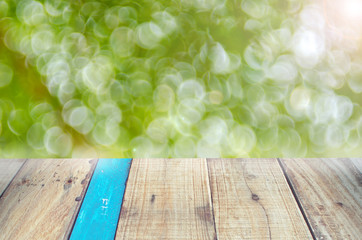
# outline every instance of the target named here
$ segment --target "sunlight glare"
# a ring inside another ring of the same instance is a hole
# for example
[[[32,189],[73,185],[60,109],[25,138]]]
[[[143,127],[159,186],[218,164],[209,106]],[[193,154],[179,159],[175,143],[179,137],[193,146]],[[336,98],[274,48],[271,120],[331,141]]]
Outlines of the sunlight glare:
[[[360,0],[348,0],[344,2],[343,13],[343,15],[347,18],[351,20],[362,20],[362,1]]]

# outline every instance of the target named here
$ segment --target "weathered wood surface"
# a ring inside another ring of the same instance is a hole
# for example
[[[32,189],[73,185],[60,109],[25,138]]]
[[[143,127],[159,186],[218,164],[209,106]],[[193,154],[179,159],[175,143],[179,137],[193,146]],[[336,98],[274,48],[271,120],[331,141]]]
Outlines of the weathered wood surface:
[[[25,161],[25,159],[0,159],[0,197],[4,191],[14,177]]]
[[[354,239],[358,240],[362,238],[362,176],[360,171],[353,162],[359,164],[361,160],[354,159],[352,163],[351,159],[282,159],[281,162],[291,182],[297,196],[307,216],[312,228],[316,239],[334,239]]]
[[[352,163],[356,166],[359,172],[362,172],[362,158],[351,158]]]
[[[217,234],[219,239],[313,239],[306,224],[280,167],[276,159],[208,159],[208,164],[213,205]]]
[[[91,180],[88,189],[77,218],[71,235],[70,240],[109,240],[114,239],[117,227],[121,207],[125,189],[125,184],[128,176],[131,159],[99,159]]]
[[[216,239],[216,235],[214,225],[210,192],[206,159],[133,159],[128,180],[117,231],[116,235],[116,239],[125,239],[129,240],[138,239],[146,240],[151,239],[183,239],[187,240],[198,239]]]
[[[114,219],[119,218],[116,239],[237,239],[312,239],[311,235],[296,202],[298,201],[309,223],[316,239],[361,239],[362,233],[362,159],[281,159],[280,163],[286,173],[285,177],[277,159],[134,159],[132,165],[123,202],[117,197],[115,206],[118,210],[111,213]],[[28,160],[0,159],[0,190],[3,194],[0,199],[0,239],[67,239],[77,216],[79,222],[83,216],[81,211],[77,214],[97,161],[88,159],[32,159]],[[94,204],[102,195],[111,193],[95,177],[97,188],[92,192],[90,186],[86,194]],[[92,228],[104,236],[104,231],[95,224]],[[287,178],[294,192],[295,200],[285,178]],[[119,204],[123,204],[121,212],[118,216]],[[86,232],[82,230],[78,236],[84,237]],[[123,183],[127,174],[124,171]],[[92,220],[93,213],[87,218]]]
[[[66,239],[68,236],[83,195],[96,162],[95,160],[85,159],[29,159],[23,166],[4,193],[0,201],[0,239],[15,239],[19,240],[24,239]]]

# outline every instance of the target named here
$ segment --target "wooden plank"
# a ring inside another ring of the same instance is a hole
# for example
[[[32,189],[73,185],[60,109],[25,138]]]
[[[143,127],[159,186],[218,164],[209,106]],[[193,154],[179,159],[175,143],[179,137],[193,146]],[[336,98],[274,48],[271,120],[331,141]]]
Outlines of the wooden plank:
[[[213,217],[206,160],[204,159],[133,159],[123,203],[118,227],[116,235],[116,239],[128,239],[126,240],[140,239],[144,240],[153,239],[162,240],[183,239],[187,240],[198,239],[216,239]]]
[[[73,223],[82,198],[95,165],[96,161],[88,159],[30,159],[25,163],[7,189],[0,200],[0,239],[66,239],[69,234],[70,227]]]
[[[359,172],[362,172],[362,158],[352,158],[350,159],[352,162],[357,168]]]
[[[316,239],[361,239],[362,233],[362,177],[361,173],[352,162],[350,159],[281,159],[282,165],[286,172],[295,192],[299,199],[309,221]]]
[[[93,240],[103,239],[101,240],[114,239],[123,198],[126,182],[128,176],[131,159],[99,159],[80,210],[73,230],[70,239],[73,240],[79,240],[83,239],[88,240],[95,239]]]
[[[208,164],[213,205],[217,234],[219,239],[313,239],[306,224],[280,167],[276,159],[208,159]]]
[[[25,159],[0,159],[0,196],[1,196],[6,188],[10,183],[12,179],[13,179],[15,175],[24,163],[25,161]]]

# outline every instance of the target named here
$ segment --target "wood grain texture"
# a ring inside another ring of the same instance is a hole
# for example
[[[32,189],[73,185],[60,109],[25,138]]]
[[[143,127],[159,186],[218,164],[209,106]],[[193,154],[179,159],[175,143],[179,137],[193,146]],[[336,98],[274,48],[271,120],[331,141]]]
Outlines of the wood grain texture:
[[[185,239],[189,240],[196,239],[216,239],[213,217],[206,160],[204,159],[133,159],[123,203],[118,227],[116,235],[116,239],[125,239],[129,240],[138,239],[146,240],[153,239],[162,240]]]
[[[26,239],[65,239],[69,236],[70,226],[72,225],[83,195],[95,165],[96,161],[88,159],[30,159],[25,163],[4,193],[0,201],[0,239],[10,240],[15,239],[19,240]]]
[[[361,239],[362,235],[362,178],[361,171],[354,165],[350,159],[281,159],[282,164],[300,201],[313,230],[316,239]]]
[[[354,165],[355,165],[359,172],[362,172],[362,158],[352,158],[349,160],[351,160]]]
[[[25,159],[0,159],[0,196],[1,196],[6,188],[10,183],[12,179],[13,179],[15,175],[24,163],[25,161]]]
[[[313,239],[306,224],[280,167],[276,159],[208,159],[208,164],[213,205],[217,233],[218,239],[305,239]]]
[[[71,235],[70,240],[113,240],[115,235],[121,207],[124,194],[126,181],[128,176],[131,159],[99,159],[98,163],[95,170],[89,185],[88,189],[77,218]]]

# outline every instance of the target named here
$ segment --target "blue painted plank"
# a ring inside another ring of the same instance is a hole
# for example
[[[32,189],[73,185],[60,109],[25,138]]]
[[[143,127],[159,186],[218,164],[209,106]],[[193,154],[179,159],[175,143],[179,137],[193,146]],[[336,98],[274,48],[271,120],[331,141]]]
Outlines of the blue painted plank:
[[[90,183],[71,234],[70,240],[79,240],[83,239],[90,240],[94,239],[97,240],[101,239],[103,240],[114,239],[124,194],[126,181],[128,176],[131,159],[99,159],[99,160]]]

